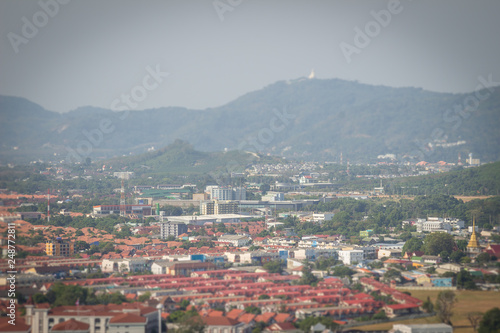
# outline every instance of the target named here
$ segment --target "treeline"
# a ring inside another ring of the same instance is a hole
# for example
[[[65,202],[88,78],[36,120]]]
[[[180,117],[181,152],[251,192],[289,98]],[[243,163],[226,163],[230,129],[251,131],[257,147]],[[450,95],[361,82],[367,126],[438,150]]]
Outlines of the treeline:
[[[482,200],[474,200],[466,203],[451,196],[445,195],[432,195],[428,196],[418,196],[414,200],[404,199],[398,201],[366,200],[357,200],[349,198],[336,200],[326,203],[321,203],[313,208],[316,212],[336,212],[332,220],[319,224],[310,222],[300,223],[296,218],[290,217],[285,219],[286,227],[294,227],[296,232],[301,236],[308,234],[342,234],[348,236],[359,236],[359,231],[371,229],[376,233],[385,233],[388,227],[393,227],[397,230],[401,230],[402,221],[406,219],[425,218],[429,216],[458,218],[464,220],[467,225],[472,225],[472,216],[475,216],[477,225],[482,228],[489,229],[500,223],[500,197],[495,197]]]
[[[500,162],[496,162],[473,168],[464,168],[446,173],[423,176],[394,179],[385,187],[386,193],[391,194],[417,194],[421,195],[430,194],[467,195],[500,195]]]

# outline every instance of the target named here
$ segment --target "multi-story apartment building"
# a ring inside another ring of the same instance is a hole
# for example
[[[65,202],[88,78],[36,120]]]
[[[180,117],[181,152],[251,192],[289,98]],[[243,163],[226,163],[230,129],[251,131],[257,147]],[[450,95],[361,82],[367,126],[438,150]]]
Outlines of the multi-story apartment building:
[[[338,252],[339,261],[340,260],[346,265],[350,265],[354,263],[354,262],[358,262],[358,263],[364,260],[364,254],[362,250],[342,250]]]
[[[233,193],[231,188],[225,187],[220,187],[216,186],[218,187],[212,187],[211,190],[211,199],[214,200],[232,200]]]
[[[161,239],[165,239],[169,237],[167,236],[172,236],[177,237],[182,234],[187,232],[188,228],[186,224],[182,222],[162,222],[160,225],[160,235]]]
[[[217,201],[205,201],[200,203],[200,215],[208,215],[229,214],[237,214],[239,211],[239,206],[237,202],[233,201],[221,201],[215,200]]]
[[[74,243],[67,241],[62,240],[59,236],[56,240],[46,242],[46,254],[49,256],[67,256],[65,257],[72,256],[74,253]]]

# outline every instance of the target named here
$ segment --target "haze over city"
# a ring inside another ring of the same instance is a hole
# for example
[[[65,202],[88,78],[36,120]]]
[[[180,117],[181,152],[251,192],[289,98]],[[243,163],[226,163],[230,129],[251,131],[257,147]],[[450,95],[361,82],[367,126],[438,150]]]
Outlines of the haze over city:
[[[368,332],[405,333],[500,333],[500,19],[500,1],[352,0],[13,0],[0,2],[0,274],[0,333],[311,333]]]
[[[223,105],[248,92],[260,89],[277,81],[308,76],[313,68],[317,78],[337,78],[393,87],[411,86],[439,92],[470,92],[478,86],[478,77],[491,74],[493,83],[500,81],[500,69],[497,64],[500,57],[499,22],[500,3],[496,1],[403,1],[397,2],[375,1],[211,1],[90,1],[65,1],[50,10],[52,15],[39,15],[43,9],[37,1],[3,1],[0,5],[0,78],[0,94],[24,97],[52,111],[65,112],[87,105],[110,109],[115,99],[142,82],[149,66],[168,74],[163,82],[134,107],[140,109],[174,106],[201,109]],[[364,33],[368,27],[368,40],[356,36],[358,27]],[[356,53],[346,52],[346,44],[357,47]],[[394,7],[389,17],[379,13],[390,10],[389,5]],[[37,24],[33,32],[25,23]]]

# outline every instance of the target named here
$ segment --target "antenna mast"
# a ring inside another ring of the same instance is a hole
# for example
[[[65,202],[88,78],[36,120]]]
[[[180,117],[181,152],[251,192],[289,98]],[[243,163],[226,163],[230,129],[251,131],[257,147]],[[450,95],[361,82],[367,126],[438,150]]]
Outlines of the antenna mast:
[[[120,208],[120,216],[125,216],[126,214],[126,208],[125,195],[124,180],[122,177],[121,183],[121,187]]]
[[[50,189],[48,189],[47,194],[47,223],[51,222],[50,221]]]

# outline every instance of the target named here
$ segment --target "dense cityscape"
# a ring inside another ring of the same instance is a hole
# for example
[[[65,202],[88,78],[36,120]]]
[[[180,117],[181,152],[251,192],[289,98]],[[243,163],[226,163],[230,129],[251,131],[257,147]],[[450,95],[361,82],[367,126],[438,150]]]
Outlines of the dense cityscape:
[[[459,173],[492,166],[498,170],[498,163],[483,166],[447,163],[406,165],[402,176],[396,162],[352,166],[338,163],[283,163],[264,165],[250,165],[243,172],[228,174],[223,185],[197,176],[177,176],[190,182],[174,184],[154,183],[159,180],[129,171],[116,171],[109,165],[90,161],[84,165],[32,163],[26,179],[12,177],[18,168],[5,166],[0,198],[2,243],[1,279],[5,296],[2,304],[7,322],[10,309],[23,313],[22,331],[43,333],[63,330],[91,332],[117,332],[126,325],[138,332],[158,332],[158,328],[187,332],[282,332],[354,330],[382,323],[394,323],[393,330],[404,330],[404,320],[424,320],[431,329],[450,330],[452,311],[444,306],[452,307],[459,291],[488,291],[493,303],[500,288],[498,257],[500,253],[498,196],[477,197],[442,194],[418,195],[418,186],[402,186],[401,191],[389,194],[392,179],[406,178],[425,182],[425,177]],[[26,188],[41,189],[45,186],[60,186],[41,191],[18,193],[13,191],[20,182]],[[436,299],[413,297],[429,291]],[[17,298],[7,298],[13,289]]]

